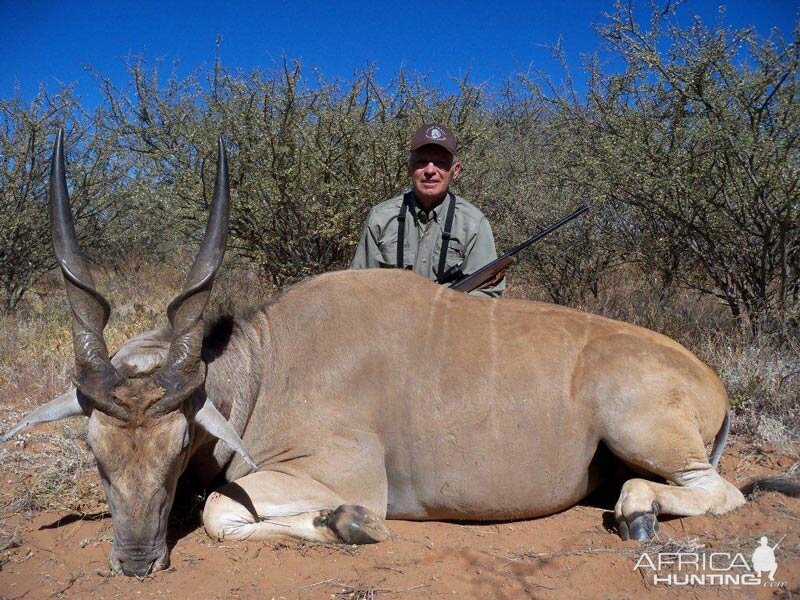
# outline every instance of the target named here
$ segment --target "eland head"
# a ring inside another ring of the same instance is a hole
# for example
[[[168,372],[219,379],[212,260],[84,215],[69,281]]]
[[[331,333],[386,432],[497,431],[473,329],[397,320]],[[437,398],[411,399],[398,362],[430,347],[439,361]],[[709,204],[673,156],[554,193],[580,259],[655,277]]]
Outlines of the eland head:
[[[79,247],[73,225],[66,181],[63,141],[63,129],[58,133],[52,158],[49,199],[52,240],[57,261],[62,272],[72,312],[76,393],[69,393],[39,407],[2,438],[3,442],[30,425],[81,415],[89,418],[87,442],[96,460],[114,524],[114,541],[110,561],[114,572],[137,576],[168,567],[169,557],[166,542],[167,524],[179,477],[189,461],[192,443],[198,428],[226,442],[256,468],[237,433],[204,393],[205,363],[200,359],[203,339],[203,314],[225,251],[229,205],[227,162],[224,144],[219,140],[215,190],[205,235],[182,292],[168,305],[167,312],[172,331],[169,349],[163,360],[145,361],[139,366],[114,366],[102,334],[112,310],[107,300],[97,291],[88,265]]]

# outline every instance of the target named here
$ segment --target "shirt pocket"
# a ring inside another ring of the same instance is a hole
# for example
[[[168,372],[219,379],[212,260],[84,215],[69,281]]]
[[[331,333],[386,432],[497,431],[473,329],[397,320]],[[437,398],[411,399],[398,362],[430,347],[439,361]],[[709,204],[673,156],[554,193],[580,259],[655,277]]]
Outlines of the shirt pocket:
[[[379,262],[381,268],[386,268],[397,267],[397,249],[398,241],[396,232],[391,233],[379,241],[379,249],[380,253]],[[404,268],[412,268],[414,263],[414,253],[409,250],[406,241],[404,250],[403,259]]]
[[[465,247],[460,238],[456,237],[451,237],[447,250],[447,254],[445,268],[446,269],[452,266],[463,264],[465,257]],[[438,270],[439,258],[444,241],[440,236],[436,246],[436,266]]]
[[[455,265],[461,264],[464,260],[465,249],[463,244],[460,239],[456,237],[452,237],[449,244],[447,246],[447,259],[446,263],[449,268]],[[436,255],[441,256],[444,243],[443,239],[439,238],[439,240],[436,244]]]

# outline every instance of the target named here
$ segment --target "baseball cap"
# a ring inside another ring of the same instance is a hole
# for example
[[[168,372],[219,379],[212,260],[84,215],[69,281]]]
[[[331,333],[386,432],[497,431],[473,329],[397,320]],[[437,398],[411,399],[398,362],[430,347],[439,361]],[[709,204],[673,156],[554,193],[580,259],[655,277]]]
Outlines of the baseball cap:
[[[422,146],[431,145],[441,146],[449,152],[454,155],[456,154],[456,140],[454,134],[446,127],[438,123],[434,122],[420,126],[412,138],[410,151],[413,152]]]

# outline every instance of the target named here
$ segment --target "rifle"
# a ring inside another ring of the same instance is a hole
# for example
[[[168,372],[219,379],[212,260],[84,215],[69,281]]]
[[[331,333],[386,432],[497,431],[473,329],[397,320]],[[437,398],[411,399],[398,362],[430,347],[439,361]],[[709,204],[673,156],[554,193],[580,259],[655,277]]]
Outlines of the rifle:
[[[495,278],[499,281],[503,272],[515,261],[514,256],[534,243],[590,209],[588,205],[583,205],[574,212],[510,249],[500,257],[491,262],[469,275],[463,274],[460,264],[449,268],[437,279],[437,283],[444,284],[452,282],[451,289],[467,293],[479,288],[490,282]]]

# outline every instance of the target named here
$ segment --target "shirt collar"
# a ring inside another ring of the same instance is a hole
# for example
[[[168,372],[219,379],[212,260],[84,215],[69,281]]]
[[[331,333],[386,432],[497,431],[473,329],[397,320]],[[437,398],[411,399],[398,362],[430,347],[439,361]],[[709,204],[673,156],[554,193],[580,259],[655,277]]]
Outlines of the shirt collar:
[[[421,220],[424,223],[432,220],[440,223],[443,222],[445,212],[450,201],[450,194],[453,192],[448,192],[443,201],[433,208],[427,216],[428,217],[422,215],[426,212],[414,201],[414,209],[416,218]]]

